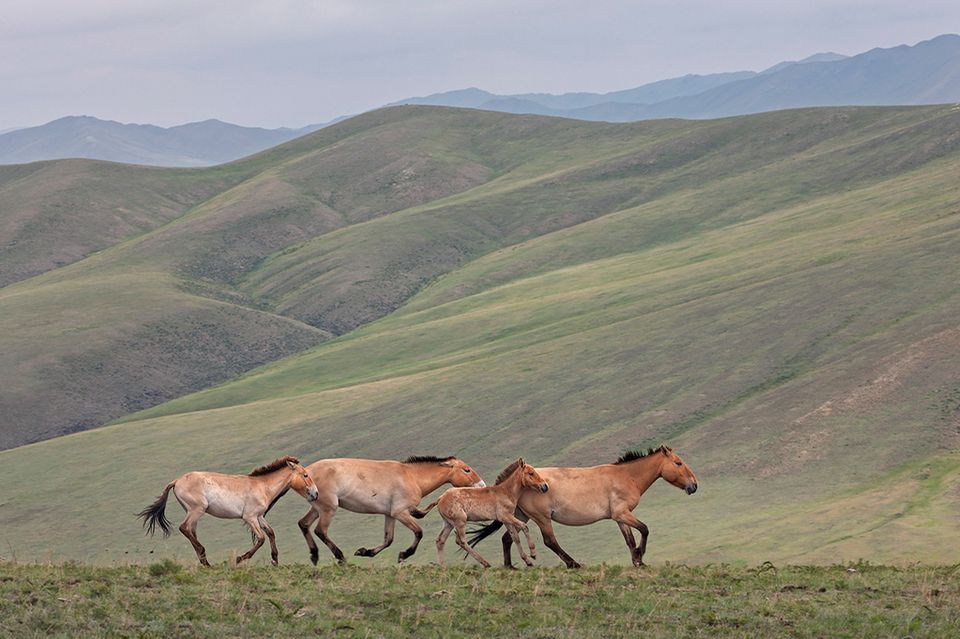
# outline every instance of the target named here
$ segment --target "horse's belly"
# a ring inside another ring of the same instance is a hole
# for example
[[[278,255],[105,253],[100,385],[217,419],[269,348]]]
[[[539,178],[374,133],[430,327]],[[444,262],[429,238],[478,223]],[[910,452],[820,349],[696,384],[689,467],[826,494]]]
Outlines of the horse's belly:
[[[242,496],[230,491],[222,490],[212,485],[207,487],[204,492],[208,504],[207,509],[207,513],[216,517],[223,518],[239,518],[243,516],[244,512],[245,500]]]
[[[588,525],[610,517],[608,504],[598,502],[595,497],[572,501],[561,499],[554,500],[551,506],[550,517],[555,521],[562,524],[572,526],[579,526]]]
[[[391,512],[391,505],[392,499],[390,495],[372,493],[368,495],[360,494],[343,495],[339,497],[339,507],[343,508],[352,512],[367,514],[387,514]]]

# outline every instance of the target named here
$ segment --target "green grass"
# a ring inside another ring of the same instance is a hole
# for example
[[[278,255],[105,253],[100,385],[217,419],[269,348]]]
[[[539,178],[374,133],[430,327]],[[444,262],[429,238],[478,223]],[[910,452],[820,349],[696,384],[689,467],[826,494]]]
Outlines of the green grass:
[[[319,570],[304,567],[200,569],[164,561],[145,567],[94,568],[78,564],[48,565],[0,564],[0,634],[11,636],[290,636],[335,635],[366,637],[444,636],[529,637],[746,637],[769,636],[812,637],[946,637],[954,634],[960,621],[960,585],[956,567],[887,567],[861,563],[823,567],[761,565],[757,569],[722,565],[699,567],[672,565],[641,570],[608,565],[579,571],[539,568],[525,571],[479,570],[472,567],[406,567],[375,570],[328,567]]]

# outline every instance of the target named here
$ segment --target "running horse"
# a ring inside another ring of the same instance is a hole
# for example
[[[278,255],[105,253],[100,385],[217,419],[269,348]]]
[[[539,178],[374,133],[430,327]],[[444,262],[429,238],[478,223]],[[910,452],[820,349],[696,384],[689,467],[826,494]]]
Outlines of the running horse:
[[[191,543],[202,565],[209,566],[204,546],[199,542],[196,532],[198,520],[206,513],[225,519],[242,519],[249,527],[254,540],[254,547],[236,559],[236,564],[251,558],[263,544],[265,536],[269,538],[273,565],[278,565],[278,554],[274,531],[264,517],[277,501],[291,488],[311,503],[318,498],[317,488],[307,472],[294,457],[284,456],[267,465],[255,469],[248,475],[231,475],[212,472],[189,472],[170,482],[156,500],[137,515],[142,521],[148,535],[153,536],[158,525],[166,538],[171,534],[171,524],[165,516],[165,508],[169,492],[173,489],[174,495],[187,514],[179,529]]]
[[[553,530],[553,521],[569,526],[582,526],[610,518],[618,524],[635,566],[642,566],[649,533],[649,528],[632,513],[644,492],[657,480],[661,478],[691,495],[697,491],[698,485],[696,476],[683,460],[666,445],[645,452],[637,451],[626,452],[615,463],[589,467],[554,467],[538,468],[539,473],[550,486],[549,493],[524,492],[519,498],[517,516],[522,521],[534,520],[540,529],[545,543],[569,568],[579,568],[580,564],[567,554],[559,544]],[[502,527],[501,522],[494,522],[472,533],[470,541],[472,547]],[[511,552],[512,537],[507,531],[502,537],[504,565],[512,568]],[[641,538],[638,546],[632,528],[640,533]]]
[[[342,458],[320,460],[306,467],[319,492],[319,498],[312,503],[311,509],[298,523],[308,546],[312,563],[316,565],[318,561],[318,548],[310,533],[310,526],[316,521],[315,534],[329,549],[339,562],[345,563],[343,552],[330,538],[328,530],[337,509],[341,507],[352,512],[384,515],[384,537],[382,545],[372,548],[359,548],[354,554],[358,556],[373,557],[392,544],[397,520],[413,532],[414,540],[411,546],[399,553],[398,561],[402,562],[415,553],[422,537],[422,529],[414,519],[424,517],[425,512],[417,509],[422,498],[447,483],[457,487],[482,487],[486,484],[471,467],[456,457],[414,456],[403,461]]]
[[[436,541],[439,565],[444,565],[443,548],[451,530],[455,531],[458,545],[485,567],[490,568],[490,563],[468,544],[465,528],[467,521],[496,520],[505,526],[512,540],[516,544],[525,563],[529,566],[534,565],[520,542],[518,531],[522,530],[526,537],[532,557],[536,556],[535,546],[526,523],[515,516],[518,500],[526,492],[547,493],[549,486],[535,469],[520,458],[499,473],[495,486],[470,488],[450,488],[435,502],[429,505],[424,513],[437,506],[445,525]]]

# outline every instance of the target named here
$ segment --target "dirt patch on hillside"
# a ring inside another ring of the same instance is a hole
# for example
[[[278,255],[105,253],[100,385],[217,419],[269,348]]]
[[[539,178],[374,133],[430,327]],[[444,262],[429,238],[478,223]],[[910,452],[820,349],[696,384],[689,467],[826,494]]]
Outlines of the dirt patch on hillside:
[[[876,370],[875,376],[869,382],[828,400],[812,411],[795,420],[795,424],[800,425],[810,420],[853,412],[864,412],[870,410],[901,388],[906,378],[914,374],[930,360],[948,356],[953,356],[960,351],[960,328],[950,328],[914,343],[902,350],[881,360]]]

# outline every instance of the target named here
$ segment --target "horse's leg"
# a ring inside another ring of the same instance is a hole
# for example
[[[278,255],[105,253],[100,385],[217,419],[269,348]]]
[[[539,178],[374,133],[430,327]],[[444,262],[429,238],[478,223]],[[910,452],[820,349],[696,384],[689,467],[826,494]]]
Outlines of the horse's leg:
[[[209,567],[210,565],[206,557],[205,548],[199,541],[196,534],[196,530],[198,519],[206,512],[201,508],[191,508],[187,513],[186,517],[179,527],[181,532],[191,543],[202,565]]]
[[[384,524],[384,540],[381,545],[371,549],[362,547],[355,551],[355,556],[373,557],[393,543],[395,524],[396,520],[388,515],[385,515]]]
[[[513,568],[511,553],[511,547],[513,543],[512,537],[509,531],[506,529],[501,538],[503,553],[504,566],[507,568]],[[517,508],[514,514],[517,519],[525,523],[530,519],[521,509]]]
[[[305,516],[299,520],[298,525],[305,540],[308,546],[311,561],[314,566],[318,563],[318,548],[312,537],[310,527],[313,523],[319,517],[319,513],[316,507],[312,506]]]
[[[410,512],[406,511],[402,511],[394,514],[394,518],[412,531],[414,535],[414,539],[411,545],[407,548],[399,553],[398,558],[399,563],[414,555],[423,536],[423,532],[421,527]]]
[[[560,546],[553,529],[552,521],[549,516],[545,517],[541,515],[534,515],[533,518],[540,529],[543,538],[544,544],[554,552],[565,564],[567,568],[579,568],[582,566],[575,560]]]
[[[627,511],[618,515],[615,520],[620,527],[628,546],[631,550],[632,561],[635,566],[644,566],[643,557],[646,547],[649,534],[649,530],[647,526],[633,515],[631,511]],[[636,546],[631,529],[631,527],[636,529],[640,533],[641,537],[640,544]]]
[[[322,504],[319,509],[319,519],[315,529],[315,533],[320,540],[328,547],[335,557],[340,563],[346,563],[344,555],[338,546],[332,541],[328,535],[328,529],[330,524],[337,509],[337,505]]]
[[[278,565],[278,551],[275,538],[275,532],[262,515],[259,518],[259,524],[266,534],[269,540],[271,548],[271,556],[273,565]]]
[[[453,529],[453,525],[444,518],[444,527],[438,536],[436,543],[438,558],[438,564],[442,567],[444,564],[444,558],[443,551],[446,540],[450,533]]]
[[[510,523],[504,522],[505,527],[511,536],[512,540],[517,546],[522,559],[527,566],[534,566],[533,562],[528,555],[519,537],[518,527],[515,523],[511,522]]]
[[[631,528],[626,524],[618,521],[617,523],[623,536],[631,555],[634,566],[638,566],[642,565],[642,562],[638,563],[636,551],[636,543]]]
[[[249,527],[255,539],[254,545],[246,553],[236,558],[236,563],[239,564],[243,561],[253,558],[253,556],[265,542],[266,536],[259,523],[259,516],[255,517],[244,517],[243,520]]]
[[[486,568],[490,567],[489,562],[472,547],[469,544],[466,537],[465,520],[459,520],[454,523],[457,544],[466,552]]]

